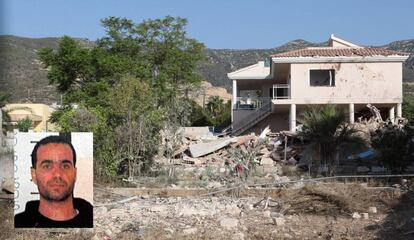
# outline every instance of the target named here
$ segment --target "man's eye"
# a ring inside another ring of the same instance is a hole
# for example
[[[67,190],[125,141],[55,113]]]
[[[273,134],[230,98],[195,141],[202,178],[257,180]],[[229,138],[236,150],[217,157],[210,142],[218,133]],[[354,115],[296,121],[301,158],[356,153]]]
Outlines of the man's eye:
[[[70,167],[70,164],[63,164],[63,169],[70,169],[71,165]]]
[[[51,168],[51,165],[49,164],[44,164],[43,163],[42,168],[47,170]]]

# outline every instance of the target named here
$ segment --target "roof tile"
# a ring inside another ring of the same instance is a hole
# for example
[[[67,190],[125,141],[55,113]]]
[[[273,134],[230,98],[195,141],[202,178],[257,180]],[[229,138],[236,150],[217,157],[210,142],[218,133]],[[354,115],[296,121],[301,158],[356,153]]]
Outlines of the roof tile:
[[[410,54],[408,53],[388,50],[380,48],[346,48],[324,47],[310,47],[312,48],[307,48],[296,50],[275,54],[271,55],[271,57],[285,58],[286,57],[330,57],[345,56],[343,57],[359,56],[363,57],[370,56],[387,56],[394,55],[403,56],[407,56]]]

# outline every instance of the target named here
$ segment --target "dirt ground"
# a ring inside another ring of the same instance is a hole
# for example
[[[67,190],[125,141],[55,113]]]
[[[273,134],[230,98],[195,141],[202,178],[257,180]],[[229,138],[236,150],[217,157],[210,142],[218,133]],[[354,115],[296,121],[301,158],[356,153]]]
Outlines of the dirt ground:
[[[163,194],[150,195],[146,193],[135,195],[122,195],[114,189],[106,188],[95,188],[94,229],[86,230],[75,229],[71,231],[13,230],[13,204],[7,201],[0,201],[0,230],[2,239],[107,239],[414,239],[414,193],[410,191],[402,192],[397,189],[383,188],[366,188],[359,184],[327,183],[314,183],[292,188],[244,188],[240,190],[218,193],[214,195],[195,196],[194,191],[188,190],[188,196],[173,196],[173,189],[164,189]],[[373,213],[371,207],[375,207],[378,213]]]

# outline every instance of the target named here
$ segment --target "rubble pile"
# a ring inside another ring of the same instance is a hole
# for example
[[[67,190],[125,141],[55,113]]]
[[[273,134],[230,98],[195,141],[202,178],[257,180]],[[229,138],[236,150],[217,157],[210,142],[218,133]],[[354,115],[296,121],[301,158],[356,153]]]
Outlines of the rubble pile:
[[[273,197],[249,197],[243,196],[236,198],[225,196],[213,196],[201,197],[197,196],[160,198],[156,196],[135,198],[128,202],[116,201],[115,204],[103,203],[95,205],[95,234],[97,240],[106,237],[113,239],[118,239],[128,233],[132,236],[147,239],[157,239],[159,235],[164,239],[198,238],[225,239],[250,239],[254,238],[275,239],[283,238],[294,239],[314,239],[324,233],[329,222],[337,227],[344,226],[352,227],[353,231],[366,233],[364,227],[377,223],[386,217],[383,208],[378,209],[373,206],[381,206],[378,199],[366,190],[360,187],[339,185],[338,186],[316,185],[312,188],[292,190],[286,190]],[[352,237],[346,228],[336,228],[336,239],[340,239]],[[372,238],[376,232],[371,232]],[[98,200],[103,196],[96,196]],[[333,217],[334,221],[327,217]],[[350,199],[349,195],[355,198]]]
[[[209,134],[198,135],[193,133],[184,133],[181,146],[172,155],[173,159],[169,161],[164,157],[158,157],[156,161],[161,164],[173,164],[201,166],[229,167],[237,172],[241,169],[248,168],[250,164],[254,164],[270,171],[277,171],[278,167],[285,165],[295,166],[300,158],[303,146],[295,134],[285,131],[274,133],[270,132],[269,128],[266,128],[260,136],[253,134],[234,137],[220,137]]]

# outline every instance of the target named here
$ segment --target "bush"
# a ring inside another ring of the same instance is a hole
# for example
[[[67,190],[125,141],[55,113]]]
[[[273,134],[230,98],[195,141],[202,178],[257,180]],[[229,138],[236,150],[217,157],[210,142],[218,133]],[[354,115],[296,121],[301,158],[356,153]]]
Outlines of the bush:
[[[409,155],[411,151],[410,142],[412,135],[412,131],[410,127],[406,126],[403,129],[396,125],[389,124],[383,128],[377,130],[371,133],[371,138],[372,146],[381,153],[380,162],[391,172],[402,172],[405,167],[410,163],[410,159]]]
[[[32,127],[33,121],[27,117],[24,119],[22,119],[17,122],[17,127],[20,132],[28,132],[31,127]]]

